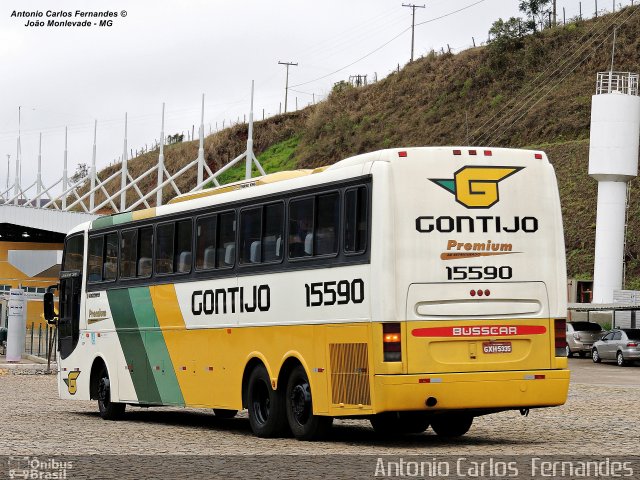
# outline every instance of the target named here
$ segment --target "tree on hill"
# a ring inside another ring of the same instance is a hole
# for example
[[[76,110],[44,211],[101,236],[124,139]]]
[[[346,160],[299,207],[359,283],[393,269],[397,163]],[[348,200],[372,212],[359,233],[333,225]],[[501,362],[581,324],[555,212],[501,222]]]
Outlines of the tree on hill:
[[[552,0],[521,0],[519,6],[519,10],[524,13],[527,19],[526,24],[529,30],[535,33],[539,24],[544,24],[545,18],[548,13],[547,7]]]
[[[501,18],[494,22],[489,30],[490,38],[491,38],[490,43],[499,50],[510,50],[520,46],[522,37],[527,33],[527,30],[522,19],[520,18],[512,17],[506,21]]]

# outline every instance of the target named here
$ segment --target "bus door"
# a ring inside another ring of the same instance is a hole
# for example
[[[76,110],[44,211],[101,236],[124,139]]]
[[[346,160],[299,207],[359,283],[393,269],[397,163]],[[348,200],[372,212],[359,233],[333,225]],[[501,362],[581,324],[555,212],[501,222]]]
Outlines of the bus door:
[[[67,358],[74,351],[79,339],[80,303],[81,295],[82,271],[62,271],[60,275],[59,311],[58,328],[58,346],[61,359]]]

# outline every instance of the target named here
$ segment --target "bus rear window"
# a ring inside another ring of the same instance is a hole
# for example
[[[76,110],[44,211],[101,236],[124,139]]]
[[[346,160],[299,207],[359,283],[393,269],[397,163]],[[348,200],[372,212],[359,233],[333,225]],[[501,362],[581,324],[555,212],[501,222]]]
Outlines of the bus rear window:
[[[83,265],[84,241],[84,236],[80,234],[68,238],[65,243],[63,267],[62,268],[63,271],[83,271]]]

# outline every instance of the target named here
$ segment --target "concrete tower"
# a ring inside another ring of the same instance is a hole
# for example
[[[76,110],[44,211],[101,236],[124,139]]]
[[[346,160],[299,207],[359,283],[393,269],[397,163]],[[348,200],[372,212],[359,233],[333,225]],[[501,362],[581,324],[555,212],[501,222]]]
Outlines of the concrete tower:
[[[592,98],[589,164],[589,175],[598,181],[597,217],[596,230],[593,296],[593,303],[611,303],[613,299],[613,291],[622,288],[627,183],[638,174],[638,153],[640,129],[640,98],[638,91],[638,74],[618,72],[598,72],[596,93]]]

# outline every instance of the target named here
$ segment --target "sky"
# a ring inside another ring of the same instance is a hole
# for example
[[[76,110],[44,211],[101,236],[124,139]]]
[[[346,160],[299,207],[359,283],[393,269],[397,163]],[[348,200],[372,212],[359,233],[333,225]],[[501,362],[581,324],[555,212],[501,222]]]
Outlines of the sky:
[[[165,134],[198,131],[202,94],[205,94],[205,133],[249,115],[251,80],[255,80],[255,119],[276,114],[285,98],[285,68],[278,61],[299,63],[290,67],[288,110],[302,107],[326,97],[334,83],[360,73],[380,79],[409,60],[411,43],[411,8],[402,7],[402,0],[272,0],[268,1],[194,0],[1,0],[0,11],[0,194],[7,185],[7,153],[11,163],[9,185],[14,182],[18,132],[18,110],[20,114],[23,189],[36,180],[40,132],[42,136],[42,176],[46,187],[62,176],[65,130],[68,126],[68,171],[71,176],[79,163],[91,164],[94,123],[97,119],[97,171],[122,157],[125,111],[128,115],[128,146],[135,151],[152,144],[160,137],[162,103],[166,104]],[[518,15],[518,0],[425,0],[416,10],[415,57],[449,46],[453,54],[485,41],[493,20]],[[112,26],[70,27],[25,26],[26,21],[83,21],[74,15],[76,10],[91,12],[118,12]],[[578,15],[578,0],[558,0],[558,12],[565,6],[567,18]],[[42,12],[42,18],[12,18],[13,12]],[[71,12],[71,18],[47,17],[47,12]]]

